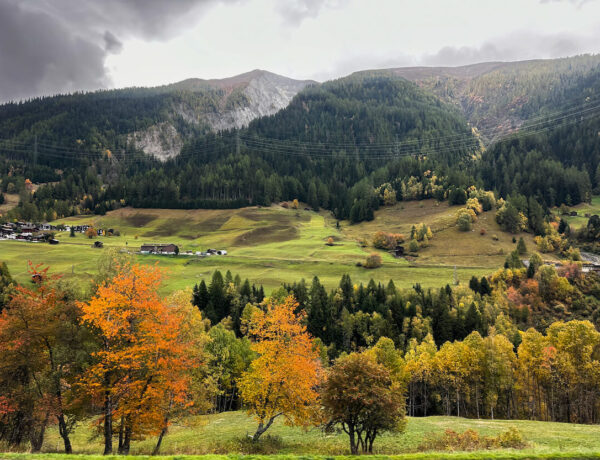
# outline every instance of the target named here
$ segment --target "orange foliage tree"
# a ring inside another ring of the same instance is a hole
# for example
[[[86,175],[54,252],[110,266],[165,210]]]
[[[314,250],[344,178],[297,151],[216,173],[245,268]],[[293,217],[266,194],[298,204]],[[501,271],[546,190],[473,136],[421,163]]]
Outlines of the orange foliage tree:
[[[0,418],[11,433],[4,433],[10,444],[19,444],[29,439],[33,451],[40,451],[46,427],[51,420],[56,420],[66,453],[72,452],[69,434],[77,414],[72,403],[74,399],[71,389],[88,354],[85,350],[87,333],[79,323],[81,313],[68,294],[57,289],[53,282],[59,277],[48,277],[48,267],[43,269],[30,263],[29,271],[35,283],[34,287],[16,285],[8,304],[0,316],[0,390],[3,394],[0,400]]]
[[[97,424],[103,428],[105,454],[112,453],[112,437],[118,433],[118,449],[121,454],[128,454],[132,439],[141,439],[148,435],[159,434],[159,446],[171,416],[178,409],[190,408],[194,402],[194,372],[204,367],[205,361],[202,350],[204,333],[193,318],[199,319],[199,312],[193,310],[188,298],[187,303],[180,299],[170,302],[160,297],[157,291],[163,276],[158,268],[136,265],[126,265],[119,268],[116,276],[99,287],[95,296],[87,303],[79,304],[84,312],[83,320],[98,333],[101,344],[100,350],[93,355],[96,361],[88,370],[82,380],[82,386],[95,398],[102,401],[103,413]]]
[[[299,304],[290,296],[280,303],[268,300],[262,309],[257,309],[250,318],[249,335],[253,340],[252,349],[258,356],[251,364],[250,369],[242,375],[240,389],[243,401],[247,406],[248,413],[254,416],[259,423],[253,438],[255,442],[269,428],[277,417],[284,416],[286,424],[308,426],[313,418],[318,400],[317,386],[320,382],[322,371],[318,350],[314,342],[303,323],[303,314],[294,314]]]

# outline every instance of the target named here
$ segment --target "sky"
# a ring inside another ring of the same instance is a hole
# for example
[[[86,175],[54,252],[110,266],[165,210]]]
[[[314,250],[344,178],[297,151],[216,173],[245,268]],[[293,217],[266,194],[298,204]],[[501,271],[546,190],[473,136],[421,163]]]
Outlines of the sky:
[[[0,0],[0,102],[67,92],[131,86],[154,86],[192,78],[222,78],[260,68],[293,78],[322,81],[343,76],[358,70],[422,65],[431,66],[454,66],[486,61],[504,61],[560,57],[600,52],[600,0],[195,0]]]

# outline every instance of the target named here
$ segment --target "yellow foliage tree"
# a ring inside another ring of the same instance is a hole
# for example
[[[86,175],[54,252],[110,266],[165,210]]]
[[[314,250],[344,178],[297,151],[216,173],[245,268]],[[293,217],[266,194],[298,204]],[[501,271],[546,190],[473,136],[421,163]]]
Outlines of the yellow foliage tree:
[[[303,314],[295,315],[298,303],[290,296],[280,303],[275,303],[268,299],[263,309],[258,309],[253,312],[249,326],[249,335],[253,340],[252,349],[258,356],[251,364],[250,369],[244,373],[239,384],[242,398],[249,414],[254,416],[259,424],[252,440],[257,441],[279,416],[284,416],[286,424],[308,426],[313,419],[318,399],[317,386],[320,382],[322,372],[318,349],[303,323]]]

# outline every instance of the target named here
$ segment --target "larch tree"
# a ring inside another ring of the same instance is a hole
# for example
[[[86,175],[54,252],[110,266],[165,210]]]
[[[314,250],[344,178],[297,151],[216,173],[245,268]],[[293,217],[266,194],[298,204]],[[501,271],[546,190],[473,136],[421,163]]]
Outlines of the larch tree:
[[[249,414],[254,416],[259,424],[252,440],[258,441],[260,437],[273,423],[278,417],[283,416],[286,424],[293,425],[308,426],[313,419],[319,397],[317,387],[320,382],[322,371],[318,348],[306,330],[303,313],[295,314],[299,304],[290,295],[282,302],[266,301],[263,309],[256,309],[253,313],[250,321],[248,333],[252,341],[252,350],[258,355],[251,363],[249,370],[244,373],[239,384],[241,395]]]

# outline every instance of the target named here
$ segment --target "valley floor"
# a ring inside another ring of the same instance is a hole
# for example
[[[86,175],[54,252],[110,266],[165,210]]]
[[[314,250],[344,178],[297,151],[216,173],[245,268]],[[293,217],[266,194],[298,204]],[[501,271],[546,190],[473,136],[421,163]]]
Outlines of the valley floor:
[[[491,273],[502,265],[507,254],[514,249],[513,236],[500,230],[492,211],[482,214],[471,232],[459,232],[454,224],[457,207],[431,200],[419,202],[405,202],[378,210],[374,221],[353,225],[341,221],[339,229],[330,213],[288,209],[279,206],[225,210],[120,209],[101,216],[80,216],[60,220],[54,223],[75,224],[90,224],[97,228],[118,230],[121,236],[101,237],[91,240],[80,234],[71,239],[68,232],[58,232],[59,245],[13,241],[0,241],[0,260],[6,261],[12,275],[20,282],[27,280],[27,261],[50,265],[52,270],[76,279],[88,280],[97,272],[97,262],[103,250],[92,247],[94,241],[101,240],[105,248],[114,247],[138,252],[142,243],[177,243],[182,251],[204,251],[209,248],[226,249],[229,255],[208,257],[136,255],[139,262],[156,263],[167,269],[168,277],[164,290],[169,291],[191,287],[201,279],[210,277],[214,270],[230,271],[255,283],[263,284],[267,292],[286,282],[290,283],[304,278],[309,282],[316,274],[327,288],[336,287],[342,275],[348,273],[354,282],[368,282],[370,278],[386,283],[392,278],[397,287],[412,287],[416,282],[428,288],[454,283],[455,270],[459,282],[466,284],[473,275],[480,276]],[[411,227],[422,222],[431,227],[434,237],[427,248],[423,248],[415,259],[396,258],[387,252],[361,246],[358,241],[365,240],[370,245],[374,233],[379,230],[410,235]],[[381,253],[384,266],[373,271],[357,266],[372,252]],[[524,234],[528,248],[534,248],[532,236]],[[325,244],[330,236],[335,240],[333,247]]]
[[[405,458],[600,458],[600,426],[514,420],[474,420],[455,417],[434,416],[421,418],[409,418],[406,431],[402,434],[385,434],[377,438],[374,447],[376,456],[398,456]],[[161,454],[176,456],[180,459],[188,455],[218,455],[222,456],[248,454],[248,442],[243,442],[256,428],[255,421],[242,412],[230,412],[181,420],[173,426],[163,442]],[[279,420],[267,433],[271,439],[265,439],[263,451],[251,452],[258,454],[275,454],[289,456],[332,456],[348,454],[347,437],[344,433],[325,433],[315,427],[304,432],[301,428],[287,427]],[[463,432],[468,429],[472,429],[485,436],[496,436],[510,427],[516,427],[522,434],[528,446],[521,450],[510,449],[481,451],[466,453],[418,452],[418,447],[429,433],[442,433],[447,429]],[[102,439],[94,433],[90,422],[78,425],[72,437],[75,454],[85,454],[85,459],[102,458]],[[56,428],[52,426],[47,435],[42,454],[32,457],[26,454],[0,454],[0,458],[23,459],[61,458],[65,460],[72,457],[50,454],[60,452],[62,444]],[[156,437],[133,443],[131,454],[148,455],[154,446]]]

